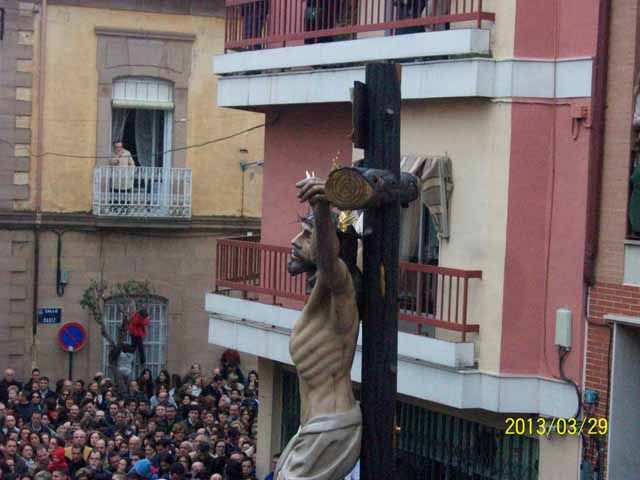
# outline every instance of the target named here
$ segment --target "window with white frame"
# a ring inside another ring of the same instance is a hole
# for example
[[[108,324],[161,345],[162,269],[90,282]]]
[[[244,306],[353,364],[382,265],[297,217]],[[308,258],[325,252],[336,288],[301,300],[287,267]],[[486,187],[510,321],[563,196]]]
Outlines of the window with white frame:
[[[112,142],[122,142],[124,148],[131,153],[136,165],[140,167],[171,167],[172,129],[172,122],[174,105],[173,98],[173,85],[169,82],[157,79],[129,77],[116,80],[113,85],[112,106]]]
[[[144,305],[148,312],[151,320],[148,326],[148,332],[144,340],[146,363],[145,367],[151,370],[154,378],[158,375],[161,369],[165,368],[167,347],[167,310],[168,304],[166,300],[158,297],[151,297],[148,303]],[[108,300],[105,305],[104,318],[107,329],[112,338],[117,338],[117,330],[122,324],[122,308],[117,308],[122,304],[115,300]],[[103,371],[113,379],[113,373],[109,367],[108,357],[109,349],[109,344],[103,339],[102,359]],[[139,364],[139,357],[136,353],[135,360],[135,371],[138,375],[142,369]],[[130,338],[127,334],[126,343],[130,343]]]

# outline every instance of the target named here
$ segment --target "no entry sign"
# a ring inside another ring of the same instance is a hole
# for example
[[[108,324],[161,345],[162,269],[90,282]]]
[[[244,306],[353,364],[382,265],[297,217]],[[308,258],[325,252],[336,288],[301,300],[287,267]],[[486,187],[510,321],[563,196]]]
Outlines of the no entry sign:
[[[81,324],[74,322],[63,324],[58,333],[58,341],[62,349],[68,352],[74,352],[80,350],[84,345],[87,338],[87,334],[85,329]]]

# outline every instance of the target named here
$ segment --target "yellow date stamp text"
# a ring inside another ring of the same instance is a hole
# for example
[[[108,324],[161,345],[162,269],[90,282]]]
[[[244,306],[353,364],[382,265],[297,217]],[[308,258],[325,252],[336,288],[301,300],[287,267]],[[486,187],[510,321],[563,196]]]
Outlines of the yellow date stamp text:
[[[578,435],[601,436],[606,435],[608,431],[608,422],[606,418],[589,417],[580,419],[572,418],[543,418],[507,417],[505,421],[506,427],[505,435],[540,435],[549,436],[554,433],[561,436],[574,436]]]

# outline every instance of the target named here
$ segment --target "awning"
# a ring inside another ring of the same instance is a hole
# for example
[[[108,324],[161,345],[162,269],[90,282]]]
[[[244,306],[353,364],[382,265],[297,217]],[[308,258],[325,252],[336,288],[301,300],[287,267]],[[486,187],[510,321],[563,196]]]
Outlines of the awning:
[[[450,234],[449,229],[449,200],[453,188],[451,160],[445,156],[427,156],[405,155],[401,157],[401,171],[415,174],[421,180],[421,201],[411,202],[408,207],[401,209],[399,257],[401,261],[411,261],[417,254],[420,231],[421,213],[421,204],[425,205],[428,209],[439,238],[448,239]],[[360,235],[363,231],[363,212],[360,210],[358,219],[354,227]]]
[[[420,178],[422,182],[421,189],[421,199],[425,206],[428,208],[437,231],[440,238],[448,239],[450,235],[449,224],[449,201],[453,188],[452,168],[451,161],[448,157],[442,156],[433,156],[425,158]]]

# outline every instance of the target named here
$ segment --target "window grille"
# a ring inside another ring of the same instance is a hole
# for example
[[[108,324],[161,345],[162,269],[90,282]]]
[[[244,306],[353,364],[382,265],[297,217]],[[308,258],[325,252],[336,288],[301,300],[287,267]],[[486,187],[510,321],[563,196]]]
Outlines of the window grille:
[[[148,312],[151,320],[148,326],[148,333],[144,340],[146,363],[145,367],[150,369],[154,378],[158,375],[161,369],[165,368],[166,363],[167,341],[167,330],[168,326],[167,317],[167,301],[153,296],[150,301],[146,306]],[[122,323],[122,315],[116,300],[111,300],[106,303],[105,307],[104,318],[108,332],[115,338],[117,329]],[[103,339],[102,359],[103,371],[109,376],[113,378],[113,373],[108,365],[108,359],[109,345],[107,341]],[[135,361],[135,372],[136,376],[143,370],[139,364],[139,357],[136,352]],[[130,343],[130,337],[127,335],[125,342]]]
[[[405,471],[413,473],[408,477],[423,480],[537,480],[539,476],[539,442],[536,437],[505,435],[503,430],[476,422],[449,415],[397,400],[396,405],[396,422],[400,430],[397,437],[396,455]],[[282,387],[282,409],[281,444],[282,450],[298,430],[300,419],[300,404],[298,379],[295,373],[283,369],[281,373]],[[357,389],[354,394],[359,397]]]

